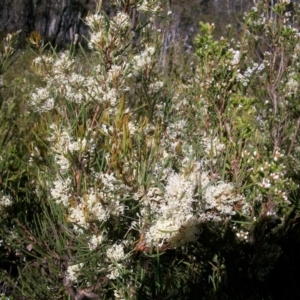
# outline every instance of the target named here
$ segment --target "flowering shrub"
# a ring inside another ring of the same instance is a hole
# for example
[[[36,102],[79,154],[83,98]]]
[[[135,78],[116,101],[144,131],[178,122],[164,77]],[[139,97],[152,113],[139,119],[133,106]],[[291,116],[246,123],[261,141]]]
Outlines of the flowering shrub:
[[[282,1],[265,11],[265,1],[259,2],[245,17],[244,30],[240,37],[215,40],[213,36],[214,25],[200,23],[200,33],[196,41],[196,71],[185,84],[177,79],[166,81],[159,65],[159,33],[151,31],[153,19],[147,21],[148,14],[162,12],[158,1],[115,1],[119,11],[111,17],[100,10],[89,14],[85,20],[90,29],[87,51],[75,40],[70,50],[58,53],[51,47],[42,47],[42,36],[33,32],[29,40],[37,52],[30,69],[42,80],[41,86],[32,87],[23,100],[23,115],[17,121],[27,123],[26,147],[16,147],[25,132],[16,126],[14,132],[3,122],[0,129],[3,134],[0,162],[3,170],[1,176],[0,211],[4,241],[0,244],[7,256],[14,256],[18,263],[17,277],[7,271],[5,278],[11,278],[2,289],[8,296],[30,298],[50,297],[60,299],[68,295],[76,299],[129,299],[186,299],[207,276],[212,286],[204,291],[209,300],[222,292],[222,282],[230,277],[229,252],[251,258],[244,250],[253,247],[258,254],[253,256],[248,277],[264,280],[280,255],[280,246],[267,244],[274,232],[280,234],[291,209],[298,206],[290,193],[296,189],[299,117],[297,111],[296,95],[298,83],[298,32],[292,27],[287,1]],[[295,168],[290,167],[288,159],[297,161]],[[258,258],[260,252],[266,257],[263,261]],[[272,228],[262,226],[269,222]],[[1,115],[3,120],[9,116]]]

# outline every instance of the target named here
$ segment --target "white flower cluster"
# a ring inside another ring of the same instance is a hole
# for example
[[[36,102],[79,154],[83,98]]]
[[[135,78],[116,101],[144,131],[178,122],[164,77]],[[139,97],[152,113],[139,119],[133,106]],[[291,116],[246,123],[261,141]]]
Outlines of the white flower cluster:
[[[84,101],[91,101],[91,99],[97,92],[97,88],[95,91],[95,77],[90,80],[75,72],[74,65],[75,60],[70,58],[67,53],[60,53],[56,59],[45,55],[38,57],[33,61],[32,66],[33,71],[38,74],[43,75],[46,82],[46,87],[42,88],[37,88],[35,92],[31,93],[31,100],[29,103],[33,108],[33,110],[41,112],[47,111],[55,108],[55,99],[62,96],[71,102],[80,103]],[[87,93],[88,88],[90,88],[90,92]]]
[[[263,14],[253,16],[247,20],[247,25],[248,23],[249,27],[256,27],[263,26],[266,22],[266,17],[264,13],[261,13]],[[257,7],[254,7],[250,10],[253,11],[255,13],[257,13],[258,10]]]
[[[125,268],[124,267],[121,263],[116,263],[116,262],[114,263],[109,265],[108,270],[109,273],[107,277],[112,280],[119,278],[122,276],[122,272]]]
[[[31,96],[31,102],[30,100],[29,105],[35,107],[35,111],[39,112],[43,112],[48,111],[54,108],[54,98],[52,94],[48,88],[38,88],[34,91],[36,92],[31,93],[30,98]]]
[[[123,288],[118,288],[120,289],[115,289],[114,292],[114,298],[118,300],[123,300],[127,298],[127,289]]]
[[[118,12],[116,16],[112,19],[113,26],[113,30],[128,29],[131,25],[129,15],[123,12]]]
[[[113,173],[110,174],[106,173],[95,173],[93,174],[95,178],[101,181],[102,185],[102,190],[101,194],[102,196],[102,200],[105,205],[107,205],[107,209],[109,210],[110,215],[118,216],[123,214],[126,208],[124,204],[120,203],[121,197],[122,194],[124,196],[129,193],[129,187],[124,184],[121,180],[117,179]]]
[[[74,204],[70,207],[68,217],[69,222],[73,223],[75,231],[79,234],[82,234],[84,229],[85,229],[89,228],[88,217],[85,212],[86,208],[86,207],[82,200],[80,198],[78,199],[71,199],[73,200],[71,204]]]
[[[244,196],[236,194],[232,184],[223,182],[212,184],[206,172],[202,171],[203,163],[198,162],[191,165],[191,170],[189,174],[184,174],[187,172],[176,173],[170,169],[165,178],[166,183],[163,191],[157,188],[150,188],[140,199],[142,207],[140,224],[145,219],[152,217],[155,221],[145,230],[145,243],[149,246],[161,247],[165,245],[172,248],[175,248],[195,240],[200,231],[199,225],[208,220],[217,222],[226,219],[235,214],[235,206],[238,202],[242,208],[243,212],[248,213],[246,201]],[[200,196],[203,200],[198,200]]]
[[[88,45],[90,49],[101,51],[105,51],[112,46],[116,48],[125,46],[126,45],[121,43],[127,34],[131,29],[131,23],[128,14],[122,12],[118,12],[116,16],[112,19],[109,26],[107,26],[107,21],[103,15],[98,13],[94,14],[89,14],[86,19],[86,23],[90,29],[90,37]]]
[[[0,300],[13,300],[11,298],[6,296],[6,294],[2,293],[0,295]]]
[[[241,83],[242,85],[246,87],[250,82],[251,78],[256,74],[259,73],[264,70],[265,66],[263,63],[261,64],[254,63],[251,68],[250,66],[249,66],[244,73],[240,73],[240,71],[237,75],[237,81]]]
[[[69,59],[65,54],[60,54],[56,60],[48,60],[48,62],[42,62],[47,58],[43,59],[39,58],[34,61],[33,68],[37,73],[42,73],[41,69],[44,68],[44,64],[48,63],[47,68],[47,74],[43,74],[47,84],[46,87],[36,89],[31,95],[30,105],[34,111],[43,112],[58,108],[59,101],[56,106],[55,100],[63,99],[69,102],[80,104],[81,103],[101,103],[109,107],[115,107],[119,100],[123,92],[130,89],[125,83],[126,74],[125,69],[127,64],[117,65],[111,65],[109,69],[105,72],[102,71],[103,66],[95,66],[95,72],[99,74],[84,73],[80,74],[73,69],[72,68],[74,60]],[[58,109],[60,113],[64,112]]]
[[[76,264],[68,266],[67,271],[66,271],[68,279],[72,281],[74,283],[76,283],[80,274],[80,272],[84,265],[83,263],[78,263],[80,264]]]
[[[267,195],[271,196],[274,201],[274,205],[276,206],[276,201],[283,201],[289,204],[287,191],[289,188],[291,182],[286,176],[286,166],[280,161],[285,155],[277,148],[271,155],[267,160],[261,161],[262,157],[266,158],[268,156],[262,156],[257,150],[251,151],[251,153],[246,150],[242,151],[242,158],[245,160],[249,167],[247,171],[256,174],[254,183],[258,186],[261,193],[258,195],[256,195],[256,201],[259,202],[263,201]]]
[[[127,256],[124,251],[124,245],[122,244],[113,244],[112,246],[108,248],[106,252],[106,256],[110,262],[108,269],[109,273],[108,278],[110,279],[114,279],[118,278],[122,276],[122,272],[125,268],[123,264],[122,263],[127,257]]]
[[[182,139],[185,135],[187,126],[187,121],[184,119],[180,119],[169,123],[165,133],[165,138],[162,142],[162,146],[163,146],[165,150],[169,151],[171,153],[175,154],[180,146]]]
[[[99,247],[103,242],[104,238],[104,235],[100,234],[96,235],[97,234],[93,234],[89,240],[88,242],[89,248],[92,252],[93,251]]]
[[[87,142],[85,138],[80,139],[76,140],[74,139],[66,128],[60,128],[54,123],[50,125],[50,130],[51,130],[49,139],[48,139],[51,143],[51,147],[53,151],[54,155],[55,163],[56,163],[61,174],[66,173],[69,169],[71,165],[70,161],[67,157],[69,153],[73,153],[77,151],[84,152],[87,146]]]
[[[1,208],[6,207],[7,207],[11,206],[13,202],[12,201],[12,197],[9,195],[5,195],[2,190],[0,193],[0,211],[1,209]]]
[[[105,23],[105,19],[103,15],[101,14],[90,14],[92,13],[88,14],[85,20],[86,23],[89,28],[93,31],[101,31],[103,24],[104,21]]]
[[[53,61],[53,73],[56,75],[63,75],[72,71],[75,60],[71,58],[69,53],[67,52],[62,52],[59,56],[59,58]]]
[[[286,95],[290,96],[292,95],[296,95],[299,89],[299,83],[297,79],[297,75],[293,72],[291,73],[289,73],[289,77],[287,82],[286,83],[284,88],[286,93]]]
[[[135,73],[135,74],[144,69],[152,63],[152,56],[153,56],[155,52],[155,48],[151,46],[146,46],[146,47],[139,55],[135,55],[133,58],[133,69]]]
[[[162,81],[156,81],[152,83],[149,86],[149,90],[150,94],[154,94],[161,90],[163,88],[164,84]]]
[[[15,50],[14,46],[15,38],[21,31],[20,29],[19,31],[18,31],[14,33],[9,33],[2,39],[2,43],[1,48],[2,48],[0,52],[0,59],[4,61],[8,59],[14,54]]]
[[[138,6],[137,10],[143,12],[157,12],[161,10],[161,5],[159,1],[155,0],[143,0],[141,4]]]
[[[69,221],[73,223],[77,232],[81,234],[83,228],[87,229],[92,221],[104,222],[111,216],[118,217],[124,214],[125,208],[124,204],[120,200],[121,195],[126,195],[128,187],[125,185],[112,174],[100,173],[92,172],[90,178],[101,183],[101,188],[90,188],[85,192],[80,194],[74,193],[74,180],[78,180],[74,176],[74,168],[70,155],[80,155],[81,158],[93,156],[94,143],[92,138],[88,139],[82,138],[75,140],[66,128],[60,127],[53,123],[51,126],[49,141],[54,154],[54,160],[58,171],[55,179],[49,190],[52,197],[58,204],[62,204],[69,209],[68,217]],[[94,241],[91,247],[96,247]]]
[[[71,180],[70,178],[65,179],[65,180],[60,177],[60,176],[56,176],[58,177],[53,181],[53,187],[50,188],[50,192],[51,196],[55,201],[57,204],[61,204],[67,207],[69,204],[69,199],[71,196],[70,192]]]
[[[201,143],[203,147],[206,154],[207,154],[208,158],[212,159],[218,157],[225,149],[225,145],[221,142],[217,136],[216,136],[213,138],[209,136],[205,136],[201,138]]]
[[[229,53],[230,51],[233,55],[232,62],[231,60],[231,65],[234,66],[238,64],[240,60],[240,52],[239,50],[229,49]]]
[[[236,235],[238,239],[245,242],[249,242],[249,231],[242,230],[238,230],[240,231],[236,232]]]
[[[101,48],[99,49],[103,50],[108,47],[109,43],[109,39],[110,37],[106,35],[105,34],[103,31],[98,31],[92,34],[90,39],[88,45],[90,49]]]
[[[142,219],[146,218],[150,215],[155,216],[156,221],[152,225],[146,232],[145,238],[147,245],[159,246],[165,243],[170,243],[172,247],[176,247],[183,243],[189,242],[194,240],[197,231],[196,227],[199,223],[193,212],[193,205],[196,201],[193,197],[194,193],[195,185],[193,181],[194,173],[189,176],[185,177],[184,174],[178,174],[173,171],[169,170],[167,181],[164,192],[157,188],[150,188],[149,190],[140,200],[143,207],[141,211]]]
[[[122,244],[115,244],[108,248],[106,254],[107,258],[111,260],[113,262],[118,262],[124,259],[125,258],[124,247]]]
[[[230,183],[226,183],[221,181],[207,187],[203,194],[205,201],[205,208],[212,211],[216,210],[217,212],[216,214],[226,217],[234,215],[236,212],[234,209],[234,205],[239,202],[245,204],[245,197],[241,195],[235,194],[233,185]]]
[[[82,228],[86,229],[90,227],[90,223],[94,221],[103,222],[110,218],[110,216],[118,217],[124,214],[125,207],[119,200],[115,199],[116,195],[116,190],[114,190],[114,195],[110,194],[105,184],[104,182],[104,186],[101,190],[99,189],[91,189],[81,197],[73,198],[74,196],[68,199],[69,215],[69,221],[74,224],[76,228],[78,233],[82,233]],[[95,247],[95,237],[93,243],[92,243]]]
[[[129,16],[123,12],[118,12],[112,19],[109,24],[106,18],[100,14],[89,14],[86,19],[86,23],[90,28],[90,37],[88,45],[92,49],[101,57],[101,64],[93,66],[93,70],[88,69],[84,70],[82,67],[75,63],[75,59],[67,52],[59,53],[56,57],[47,55],[42,55],[35,59],[32,64],[32,68],[35,73],[43,76],[46,84],[43,88],[38,88],[31,93],[29,103],[33,110],[39,112],[46,112],[55,109],[62,114],[67,113],[59,108],[62,101],[72,102],[78,104],[101,104],[108,112],[112,113],[114,108],[125,91],[130,91],[131,83],[129,79],[133,74],[137,76],[152,67],[153,57],[156,48],[148,44],[140,54],[130,57],[126,55],[118,55],[115,53],[126,53],[129,44],[132,37],[131,28],[131,22]],[[162,88],[163,83],[157,80],[149,86],[149,93],[155,93]],[[145,1],[142,5],[150,6],[155,3]]]

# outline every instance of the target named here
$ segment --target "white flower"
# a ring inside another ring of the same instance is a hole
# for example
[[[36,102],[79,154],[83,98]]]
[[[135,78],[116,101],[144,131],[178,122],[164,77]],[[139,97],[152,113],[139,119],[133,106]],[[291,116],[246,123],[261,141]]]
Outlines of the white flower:
[[[107,208],[103,206],[101,202],[100,201],[101,197],[100,192],[96,190],[90,189],[88,193],[83,196],[84,206],[86,213],[89,217],[89,219],[96,220],[101,222],[107,220],[109,216],[109,212]]]
[[[297,93],[297,92],[299,88],[299,84],[297,80],[294,78],[296,77],[295,74],[290,74],[290,77],[287,82],[285,86],[285,88],[288,94],[291,95]]]
[[[276,181],[280,178],[280,174],[276,173],[271,173],[270,176],[272,179],[272,180]]]
[[[127,294],[125,290],[121,288],[121,289],[118,290],[114,290],[114,295],[115,299],[121,300],[125,300],[127,299],[126,294]],[[116,279],[114,278],[109,278],[112,279]]]
[[[101,14],[88,14],[85,21],[86,21],[86,24],[93,30],[98,30],[100,26],[101,27],[102,27],[104,20],[105,22],[103,15]]]
[[[113,65],[110,69],[107,74],[107,81],[110,83],[114,84],[119,81],[122,75],[123,71],[122,67],[117,65]]]
[[[274,155],[273,159],[276,163],[280,157],[281,159],[284,155],[281,153],[280,152],[278,149],[276,149]]]
[[[92,235],[92,236],[89,241],[88,243],[89,247],[90,250],[92,251],[96,249],[97,249],[98,246],[102,243],[104,238],[103,235]]]
[[[221,181],[216,184],[210,185],[204,190],[203,195],[206,205],[206,209],[209,210],[213,209],[218,211],[221,216],[230,216],[236,213],[233,207],[237,201],[244,202],[244,196],[240,195],[234,193],[233,185],[230,183],[226,183]]]
[[[55,162],[59,167],[61,174],[64,174],[69,170],[70,164],[69,160],[63,155],[57,154],[54,155]]]
[[[269,189],[271,186],[270,180],[266,178],[263,178],[261,183],[259,184],[262,188]]]
[[[234,66],[238,64],[240,59],[240,51],[238,50],[234,51],[236,50],[230,49],[233,54],[233,58],[232,59],[231,64]]]
[[[225,151],[225,145],[219,140],[217,136],[213,138],[211,137],[203,137],[201,140],[201,144],[203,145],[204,149],[207,154],[209,158],[214,158],[218,156],[224,149]]]
[[[66,52],[64,52],[59,55],[59,56],[53,63],[53,71],[55,75],[63,75],[67,73],[69,71],[71,71],[71,66],[74,64],[75,60],[76,59],[71,59],[68,53]]]
[[[124,247],[122,244],[115,244],[108,248],[106,254],[108,258],[112,261],[117,262],[123,260],[125,258]]]
[[[147,66],[151,64],[152,60],[152,56],[153,56],[155,52],[155,48],[153,47],[147,46],[144,51],[141,52],[141,54],[133,56],[133,68],[135,72],[136,73],[143,69]]]
[[[156,12],[160,10],[160,2],[155,0],[143,0],[142,2],[137,8],[138,11],[151,12]]]
[[[125,208],[125,206],[118,201],[113,199],[112,198],[108,206],[108,211],[111,216],[117,216],[117,217],[124,214]]]
[[[109,103],[111,107],[115,107],[117,105],[119,98],[119,94],[116,88],[109,88],[104,94],[101,101]]]
[[[57,177],[53,184],[55,186],[50,189],[50,193],[52,197],[58,204],[61,203],[65,206],[69,206],[69,200],[70,194],[69,190],[70,188],[71,180],[72,179],[68,178],[65,180],[59,177]]]
[[[84,204],[81,202],[74,207],[69,208],[69,221],[75,224],[75,225],[79,225],[79,227],[87,228],[89,227],[89,223],[87,223],[87,218],[85,214]],[[80,200],[79,198],[78,203]]]
[[[110,273],[109,275],[108,273],[108,278],[112,280],[116,279],[120,277],[121,277],[122,273],[121,275],[120,271],[125,268],[124,267],[123,265],[118,263],[113,263],[115,264],[110,264],[108,268],[108,270]]]
[[[105,49],[109,43],[111,37],[107,34],[105,34],[103,30],[97,32],[91,33],[90,39],[88,45],[90,49]]]
[[[84,265],[83,263],[81,263],[77,264],[68,266],[67,271],[67,277],[73,282],[77,282],[78,276],[80,275],[80,271]]]
[[[12,201],[12,197],[10,195],[6,195],[2,193],[4,192],[0,192],[0,208],[2,207],[6,207],[11,206],[13,202]]]
[[[149,86],[149,92],[152,93],[156,93],[161,90],[164,85],[165,84],[161,81],[156,81],[152,83]]]
[[[147,245],[161,246],[167,243],[171,247],[176,248],[183,244],[194,241],[199,231],[199,226],[201,219],[196,213],[197,209],[201,209],[198,202],[194,198],[196,184],[200,182],[199,173],[201,168],[201,164],[195,163],[191,166],[193,167],[189,174],[185,175],[181,173],[176,173],[172,171],[167,172],[166,184],[164,193],[159,189],[152,188],[148,190],[148,193],[142,197],[141,202],[146,207],[140,211],[144,219],[148,215],[146,214],[154,215],[156,219],[147,231],[145,236],[145,240]],[[208,180],[205,173],[203,173],[201,182],[206,185]]]
[[[51,94],[48,88],[37,88],[30,96],[31,100],[29,103],[29,105],[33,107],[34,111],[41,112],[45,112],[50,110],[53,109],[54,105],[54,99]]]
[[[115,26],[119,29],[126,29],[130,27],[131,25],[129,15],[123,12],[118,12],[116,16],[112,20]]]
[[[260,72],[265,69],[265,65],[266,64],[262,63],[258,66],[257,71]]]

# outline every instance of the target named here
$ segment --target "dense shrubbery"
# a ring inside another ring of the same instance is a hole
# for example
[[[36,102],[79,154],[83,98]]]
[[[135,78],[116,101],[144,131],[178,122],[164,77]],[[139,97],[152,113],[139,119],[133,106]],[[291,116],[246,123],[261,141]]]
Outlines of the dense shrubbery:
[[[119,11],[111,20],[100,10],[85,19],[90,28],[89,49],[83,50],[75,40],[69,51],[59,53],[47,45],[43,48],[41,35],[33,32],[29,39],[36,55],[31,64],[32,71],[41,79],[39,85],[25,82],[13,87],[2,83],[1,124],[0,156],[1,214],[1,290],[4,299],[99,299],[200,299],[272,299],[267,289],[262,295],[260,283],[270,278],[271,270],[281,262],[284,245],[290,242],[286,235],[296,228],[298,215],[299,149],[298,133],[300,122],[298,102],[300,34],[292,25],[298,15],[297,8],[282,0],[271,9],[266,1],[259,1],[245,17],[242,33],[234,38],[229,25],[228,36],[217,40],[213,36],[214,24],[200,23],[200,33],[195,42],[196,50],[193,68],[183,81],[175,76],[164,77],[159,63],[160,35],[154,25],[155,15],[160,14],[170,17],[170,13],[161,11],[157,1],[118,1]],[[8,35],[1,45],[1,74],[13,59],[13,35]],[[137,24],[133,24],[130,18],[134,10],[139,16]]]

